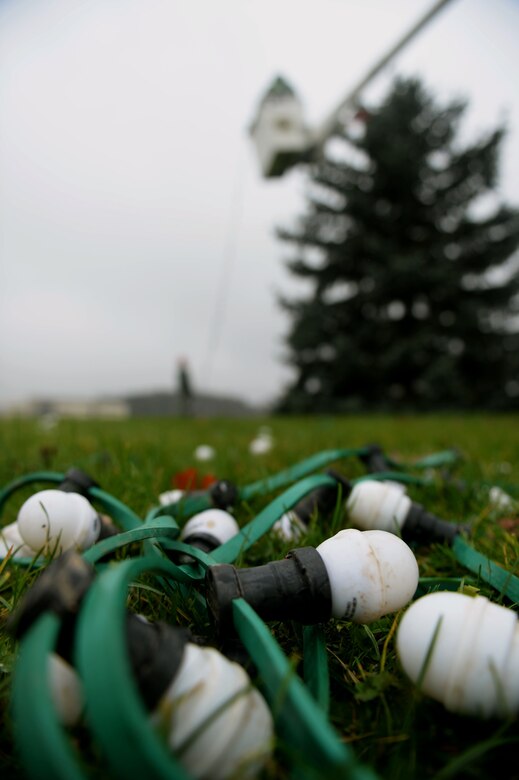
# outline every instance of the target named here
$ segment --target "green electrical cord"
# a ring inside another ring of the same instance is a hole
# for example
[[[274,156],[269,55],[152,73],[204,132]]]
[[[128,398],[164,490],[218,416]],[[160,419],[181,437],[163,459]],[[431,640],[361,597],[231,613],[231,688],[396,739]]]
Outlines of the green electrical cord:
[[[397,471],[386,471],[382,472],[371,473],[357,477],[351,480],[351,484],[355,484],[366,481],[392,481],[399,482],[403,484],[410,484],[420,486],[424,486],[433,484],[433,480],[423,477],[421,477],[403,472]]]
[[[173,518],[170,529],[164,525],[171,516],[165,508],[156,508],[149,514],[144,523],[131,509],[114,497],[99,488],[93,487],[89,491],[91,498],[95,501],[117,521],[123,529],[123,534],[99,542],[93,546],[91,556],[96,560],[133,541],[156,540],[159,527],[165,528],[162,537],[176,538],[180,532]],[[264,535],[282,514],[293,506],[310,491],[316,488],[334,484],[334,479],[324,474],[318,474],[301,480],[275,499],[234,537],[214,551],[213,557],[216,562],[231,563]],[[515,575],[503,569],[476,551],[465,541],[458,537],[453,547],[457,560],[463,565],[515,602],[519,601],[519,581]],[[245,487],[240,492],[240,496],[245,499],[257,494],[270,491],[341,458],[364,454],[368,448],[354,449],[335,449],[321,452],[274,476]],[[64,478],[64,474],[53,472],[34,472],[10,483],[0,491],[0,512],[9,497],[17,490],[31,483],[42,482],[60,483]],[[424,485],[429,483],[428,479],[398,471],[390,471],[364,475],[352,480],[352,484],[368,480],[395,480],[407,484]],[[455,461],[458,455],[455,449],[429,455],[413,465],[418,468],[436,466]],[[34,558],[16,559],[18,565],[30,565],[34,563]],[[192,508],[201,498],[195,497]]]
[[[243,501],[272,492],[312,474],[333,462],[353,457],[361,457],[370,453],[370,446],[359,448],[344,448],[321,451],[276,474],[245,486],[239,489],[238,500]],[[445,450],[428,456],[413,463],[401,464],[389,458],[385,459],[395,470],[383,475],[369,475],[365,478],[390,479],[422,485],[429,484],[432,480],[403,475],[403,471],[415,468],[419,469],[432,468],[454,464],[461,458],[456,450]],[[212,505],[209,493],[205,495],[189,496],[189,493],[176,502],[165,507],[152,507],[146,519],[152,519],[159,514],[166,513],[184,519],[210,508]]]
[[[309,457],[287,469],[282,471],[277,474],[244,487],[240,490],[239,499],[246,501],[253,497],[271,492],[303,478],[313,473],[335,461],[365,454],[369,451],[369,448],[347,448],[322,451]]]
[[[98,566],[98,575],[86,597],[79,614],[75,656],[87,703],[87,723],[117,776],[128,780],[145,778],[192,780],[154,731],[133,679],[125,645],[124,620],[127,589],[132,581],[145,573],[153,573],[163,584],[195,597],[199,608],[205,608],[204,596],[197,590],[208,566],[218,563],[233,563],[271,528],[280,516],[317,488],[337,485],[330,475],[311,473],[337,459],[365,453],[366,448],[323,451],[272,477],[247,485],[238,492],[242,501],[294,483],[272,501],[234,537],[208,555],[193,546],[177,541],[180,530],[172,507],[154,507],[143,522],[128,506],[98,488],[90,488],[89,495],[119,523],[123,532],[98,542],[82,554],[86,561]],[[331,776],[351,780],[378,780],[372,770],[358,763],[349,747],[342,742],[327,719],[329,700],[329,676],[323,626],[305,626],[303,630],[304,683],[295,673],[267,626],[242,598],[233,603],[234,625],[259,673],[259,682],[275,715],[277,727],[292,755],[294,776],[312,780]],[[16,741],[24,766],[32,779],[85,780],[89,775],[66,730],[59,722],[48,685],[47,664],[61,626],[58,616],[45,612],[22,639],[13,677],[12,700]],[[478,552],[460,534],[452,546],[457,562],[515,603],[519,603],[519,578]],[[11,482],[0,491],[0,510],[15,491],[34,482],[60,483],[65,475],[52,472],[37,472]],[[397,463],[389,461],[395,470],[358,477],[352,483],[370,479],[399,481],[406,484],[427,485],[431,480],[404,472]],[[458,590],[466,578],[421,578],[415,597],[432,590]],[[105,565],[103,558],[132,543],[142,543],[146,555]],[[404,468],[430,468],[454,462],[458,454],[444,450]],[[209,496],[186,498],[183,515],[206,508]],[[171,551],[190,555],[196,563],[178,565],[166,557]]]
[[[377,776],[373,770],[358,763],[353,751],[340,739],[327,720],[323,711],[296,674],[270,631],[254,610],[242,599],[236,599],[233,603],[234,625],[259,672],[270,704],[273,709],[278,727],[293,750],[306,763],[311,764],[321,778],[342,778],[350,780],[376,780]]]
[[[9,483],[0,490],[0,514],[8,498],[18,490],[30,484],[41,482],[54,484],[58,484],[63,481],[64,475],[56,472],[43,471],[39,472],[34,472],[16,479]]]
[[[507,597],[514,603],[519,603],[519,578],[511,572],[507,571],[491,560],[477,551],[460,535],[455,538],[452,548],[456,558],[459,563],[474,573],[480,578],[492,586],[499,594]],[[515,567],[519,570],[519,562]]]
[[[307,477],[289,488],[264,508],[254,519],[241,529],[239,533],[213,551],[211,556],[214,562],[223,563],[234,563],[238,557],[269,531],[282,514],[299,502],[306,495],[317,488],[336,485],[335,479],[325,474]],[[459,563],[477,575],[500,593],[507,596],[514,602],[519,602],[519,579],[512,573],[504,569],[477,551],[459,534],[453,545],[453,551]],[[423,479],[412,475],[399,475],[392,472],[384,472],[383,474],[364,476],[352,480],[352,484],[374,478],[387,479],[389,475],[399,477],[402,482],[413,484],[423,484]]]
[[[321,451],[276,474],[243,487],[239,491],[239,500],[246,501],[256,496],[265,495],[313,473],[335,461],[351,457],[361,457],[369,453],[370,447],[344,448]],[[432,468],[454,463],[460,458],[456,450],[445,450],[408,464],[400,464],[391,459],[385,458],[397,471],[374,475],[369,475],[365,478],[389,479],[420,484],[428,484],[428,480],[422,481],[411,476],[406,479],[402,472],[414,468]],[[140,525],[143,521],[130,508],[113,496],[98,487],[91,487],[88,492],[90,497],[120,525],[123,530],[130,530]],[[151,507],[145,521],[153,520],[158,516],[167,514],[185,519],[212,506],[209,491],[207,494],[192,496],[187,495],[173,505]],[[0,516],[7,499],[18,490],[34,483],[60,484],[66,476],[62,472],[40,471],[17,478],[0,490]]]
[[[219,563],[233,563],[239,555],[248,549],[266,533],[270,530],[276,521],[289,509],[313,490],[320,487],[329,486],[334,487],[337,483],[333,478],[323,473],[305,478],[289,488],[276,498],[237,534],[226,542],[215,549],[212,554],[213,559]]]
[[[303,631],[304,680],[306,685],[325,714],[328,713],[330,698],[330,683],[325,639],[323,630],[321,625],[305,625]]]

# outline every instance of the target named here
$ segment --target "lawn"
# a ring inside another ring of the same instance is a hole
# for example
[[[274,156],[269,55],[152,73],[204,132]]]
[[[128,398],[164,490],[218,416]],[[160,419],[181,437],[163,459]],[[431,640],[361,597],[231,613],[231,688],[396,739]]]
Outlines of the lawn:
[[[194,467],[200,479],[210,475],[233,482],[243,493],[233,512],[241,528],[251,522],[302,477],[291,468],[320,453],[337,450],[345,453],[328,464],[350,481],[366,475],[366,467],[354,452],[376,442],[404,473],[417,477],[406,484],[409,497],[448,522],[470,524],[470,546],[509,572],[519,573],[519,501],[500,507],[491,503],[489,489],[495,484],[519,500],[519,416],[508,415],[443,415],[421,416],[371,416],[223,419],[133,419],[125,421],[75,420],[52,421],[0,419],[0,489],[20,477],[40,472],[63,473],[73,466],[85,470],[108,493],[143,520],[159,505],[159,494],[174,487],[174,476]],[[304,681],[304,694],[315,698],[316,734],[322,721],[334,741],[347,748],[350,770],[333,772],[324,758],[320,770],[309,738],[300,735],[301,747],[284,727],[292,715],[279,700],[270,706],[279,714],[272,757],[260,777],[273,780],[289,777],[325,778],[336,777],[395,779],[493,778],[499,775],[508,779],[519,777],[517,717],[483,719],[455,713],[421,693],[402,672],[394,639],[404,608],[365,625],[342,620],[326,620],[313,633],[294,620],[268,622],[268,627],[292,673]],[[196,584],[179,589],[151,575],[129,588],[128,607],[150,617],[187,627],[208,645],[221,644],[201,600],[192,598],[192,591],[203,592]],[[518,607],[489,582],[463,566],[446,543],[422,543],[412,546],[425,588],[453,587],[480,594],[509,609]],[[242,568],[282,559],[293,546],[316,546],[349,523],[342,503],[332,512],[313,516],[306,535],[295,545],[265,532],[235,561]],[[0,741],[1,778],[25,776],[13,734],[19,727],[11,706],[11,671],[16,668],[18,646],[4,630],[0,646],[0,690],[3,726]],[[0,618],[3,624],[42,571],[41,565],[22,566],[8,560],[0,576]],[[84,724],[79,729],[60,732],[79,759],[84,777],[112,777],[102,749]],[[0,524],[12,523],[22,502],[36,490],[50,485],[30,484],[17,489],[5,502]],[[260,689],[268,688],[268,672],[237,642],[234,649]],[[261,427],[269,427],[274,445],[269,451],[255,456],[248,446]],[[456,451],[456,461],[430,468],[417,468],[422,458],[447,451]],[[111,565],[114,569],[125,557],[141,555],[142,547],[134,543],[118,550]],[[215,452],[210,460],[197,460],[194,449],[208,444]],[[282,474],[287,477],[266,483],[260,481]],[[319,475],[327,465],[310,471]]]

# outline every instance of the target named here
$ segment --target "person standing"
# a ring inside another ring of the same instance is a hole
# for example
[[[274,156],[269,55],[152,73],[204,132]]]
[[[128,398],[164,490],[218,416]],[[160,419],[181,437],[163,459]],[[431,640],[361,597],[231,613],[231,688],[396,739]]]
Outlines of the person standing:
[[[178,360],[177,369],[177,378],[179,405],[180,415],[183,417],[190,416],[193,412],[193,391],[188,366],[187,359],[183,357]]]

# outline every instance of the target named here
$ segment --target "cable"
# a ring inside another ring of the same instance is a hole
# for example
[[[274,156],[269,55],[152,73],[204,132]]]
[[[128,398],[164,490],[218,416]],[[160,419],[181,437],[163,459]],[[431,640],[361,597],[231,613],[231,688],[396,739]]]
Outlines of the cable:
[[[228,304],[232,275],[235,267],[236,251],[238,243],[239,230],[242,218],[243,188],[245,167],[243,163],[243,151],[237,159],[233,186],[231,194],[230,213],[221,261],[220,276],[214,302],[214,309],[209,322],[206,352],[202,373],[203,382],[205,387],[210,387],[214,358],[218,349]]]

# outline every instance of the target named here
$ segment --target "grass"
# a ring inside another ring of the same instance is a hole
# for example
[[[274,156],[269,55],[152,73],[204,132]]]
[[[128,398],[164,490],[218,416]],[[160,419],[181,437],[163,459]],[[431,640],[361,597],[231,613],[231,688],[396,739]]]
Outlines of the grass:
[[[510,415],[439,415],[431,416],[369,416],[227,420],[201,419],[134,419],[126,421],[62,421],[48,430],[37,420],[1,420],[0,488],[17,477],[41,470],[63,472],[72,466],[84,469],[110,493],[143,517],[158,501],[159,494],[170,488],[172,475],[194,465],[202,476],[209,473],[243,486],[279,472],[320,451],[378,443],[395,460],[404,464],[444,449],[457,448],[462,458],[451,474],[474,485],[463,493],[447,485],[437,471],[431,486],[409,486],[409,496],[446,520],[472,523],[474,547],[510,571],[517,567],[519,552],[517,510],[495,510],[482,483],[519,486],[519,417]],[[468,778],[487,780],[500,776],[509,780],[519,777],[517,719],[483,721],[450,713],[439,703],[426,698],[414,689],[401,670],[395,650],[395,633],[401,614],[397,612],[366,626],[333,620],[323,625],[330,676],[330,722],[359,759],[384,780]],[[156,581],[131,589],[129,604],[153,619],[160,618],[190,626],[194,633],[216,643],[192,602],[161,593]],[[10,701],[11,673],[18,649],[3,631],[0,637],[0,701],[3,727],[0,737],[1,778],[24,776],[14,745]],[[414,548],[422,577],[464,577],[490,599],[499,602],[499,594],[459,566],[449,547],[439,544]],[[3,623],[38,574],[38,568],[26,569],[8,562],[0,573],[0,619]],[[303,676],[303,634],[301,625],[290,622],[269,624],[272,631],[296,671]],[[255,565],[283,557],[291,545],[266,534],[240,558],[239,565]],[[345,520],[339,508],[331,517],[317,517],[300,545],[316,545],[339,530]],[[270,780],[279,780],[290,775],[290,759],[280,739],[273,758],[263,775]],[[235,516],[241,526],[248,522],[276,496],[268,493],[238,505]],[[257,457],[248,452],[248,444],[262,425],[270,426],[275,444],[271,451]],[[95,777],[110,777],[95,747],[84,733],[79,740]],[[34,486],[18,490],[7,502],[1,518],[2,525],[13,522],[23,500],[35,490]],[[350,478],[366,473],[360,461],[352,458],[334,463],[334,467]],[[212,445],[216,454],[210,462],[196,462],[194,448],[202,443]]]

